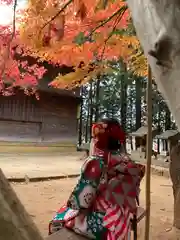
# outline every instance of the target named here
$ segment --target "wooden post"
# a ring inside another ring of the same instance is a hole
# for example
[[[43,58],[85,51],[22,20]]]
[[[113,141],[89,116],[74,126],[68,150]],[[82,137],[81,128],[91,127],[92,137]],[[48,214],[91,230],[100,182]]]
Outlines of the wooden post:
[[[1,169],[0,170],[0,239],[5,240],[43,240],[43,239],[39,231],[29,215],[23,206],[6,178],[3,173]],[[36,197],[36,195],[33,196]]]
[[[145,235],[144,240],[149,240],[150,224],[150,212],[151,198],[150,194],[151,188],[151,166],[152,148],[152,75],[150,66],[148,66],[148,74],[147,93],[147,122],[148,126],[147,143],[146,160],[147,158],[146,177],[146,210],[145,229]]]

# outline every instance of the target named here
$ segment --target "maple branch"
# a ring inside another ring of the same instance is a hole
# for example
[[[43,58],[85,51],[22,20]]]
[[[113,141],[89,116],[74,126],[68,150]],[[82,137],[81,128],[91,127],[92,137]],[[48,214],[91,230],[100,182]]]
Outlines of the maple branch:
[[[73,0],[69,0],[68,2],[64,4],[64,5],[51,19],[44,24],[40,31],[41,31],[48,25],[58,17],[68,6],[69,5],[73,2]]]
[[[122,10],[121,8],[122,12],[120,12],[114,22],[114,25],[112,30],[109,34],[109,36],[105,39],[104,44],[103,50],[102,51],[101,58],[100,58],[102,61],[103,57],[105,51],[106,45],[109,40],[113,35],[114,30],[115,31],[118,24],[121,20],[127,8]]]
[[[128,9],[127,5],[125,6],[124,6],[119,9],[113,14],[106,19],[101,21],[99,25],[98,25],[93,29],[89,35],[89,38],[92,34],[93,33],[98,29],[101,27],[102,27],[110,21],[115,17],[120,14],[123,13],[124,15],[124,12]]]

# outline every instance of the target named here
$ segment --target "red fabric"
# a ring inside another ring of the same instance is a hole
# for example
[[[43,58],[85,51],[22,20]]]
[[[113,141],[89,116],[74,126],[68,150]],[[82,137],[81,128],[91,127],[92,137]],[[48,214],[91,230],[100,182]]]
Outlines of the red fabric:
[[[94,180],[99,179],[99,178],[101,174],[101,169],[99,163],[98,164],[97,160],[91,160],[85,167],[83,170],[84,174],[85,175],[87,179],[92,180],[90,179]]]
[[[95,200],[94,207],[95,211],[105,212],[104,220],[103,224],[108,230],[106,240],[125,240],[128,232],[130,228],[130,220],[133,214],[136,210],[136,197],[138,197],[139,189],[139,185],[141,180],[144,175],[145,171],[145,167],[139,164],[133,162],[125,155],[120,155],[116,156],[111,156],[108,163],[108,180],[106,183],[100,184],[98,194]],[[117,197],[121,201],[117,202]]]
[[[116,205],[116,206],[107,209],[106,214],[104,218],[104,226],[109,230],[107,236],[107,240],[112,240],[125,239],[129,230],[130,226],[130,220],[132,216],[128,208],[122,208]]]

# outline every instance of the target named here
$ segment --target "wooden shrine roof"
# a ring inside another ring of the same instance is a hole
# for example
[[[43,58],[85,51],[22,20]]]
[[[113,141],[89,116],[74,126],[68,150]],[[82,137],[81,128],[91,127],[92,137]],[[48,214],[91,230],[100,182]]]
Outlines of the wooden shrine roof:
[[[156,136],[156,138],[161,139],[168,139],[176,137],[178,139],[180,139],[180,133],[176,130],[166,130],[165,132],[161,133],[161,134]]]

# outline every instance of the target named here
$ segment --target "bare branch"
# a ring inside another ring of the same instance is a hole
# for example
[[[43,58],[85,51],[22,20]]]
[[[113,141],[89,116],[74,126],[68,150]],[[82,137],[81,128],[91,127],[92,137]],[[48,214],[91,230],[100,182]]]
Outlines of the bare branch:
[[[113,32],[115,31],[118,24],[121,20],[127,8],[123,8],[122,12],[120,12],[115,20],[113,28],[109,35],[105,40],[104,42],[104,46],[102,52],[100,60],[104,59],[103,58],[104,53],[106,48],[107,43],[112,36],[113,36]]]
[[[123,13],[124,15],[124,12],[129,8],[126,6],[124,6],[119,9],[109,17],[108,18],[101,21],[100,24],[99,24],[93,29],[89,35],[91,36],[91,34],[95,32],[95,31],[101,27],[102,27],[109,22],[115,17],[118,15]]]

